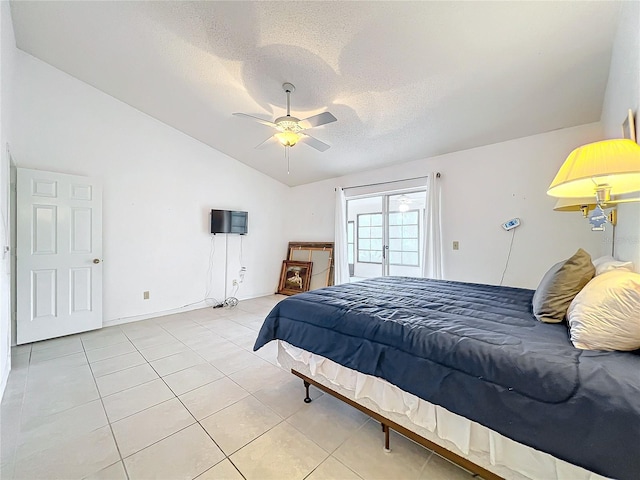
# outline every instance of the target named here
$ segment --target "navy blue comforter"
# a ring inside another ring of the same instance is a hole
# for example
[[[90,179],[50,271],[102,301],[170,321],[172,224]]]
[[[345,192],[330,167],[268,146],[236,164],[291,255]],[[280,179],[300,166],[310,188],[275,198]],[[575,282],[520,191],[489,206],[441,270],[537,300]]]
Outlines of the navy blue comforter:
[[[265,320],[254,347],[258,349],[273,339],[279,339],[355,370],[382,378],[419,397],[479,423],[512,439],[603,475],[621,479],[640,479],[640,353],[583,351],[573,347],[569,340],[566,324],[546,324],[537,322],[531,311],[532,290],[402,277],[387,277],[321,289],[289,297],[278,304]]]

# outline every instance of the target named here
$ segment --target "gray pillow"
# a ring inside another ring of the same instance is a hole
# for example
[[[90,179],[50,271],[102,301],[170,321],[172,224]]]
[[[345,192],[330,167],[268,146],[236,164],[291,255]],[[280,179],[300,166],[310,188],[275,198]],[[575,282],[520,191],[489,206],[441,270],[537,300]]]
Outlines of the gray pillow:
[[[538,320],[547,323],[558,323],[563,321],[567,313],[568,308],[572,300],[595,275],[595,268],[588,253],[581,248],[572,257],[553,266],[544,276],[535,292],[532,302],[533,312]]]

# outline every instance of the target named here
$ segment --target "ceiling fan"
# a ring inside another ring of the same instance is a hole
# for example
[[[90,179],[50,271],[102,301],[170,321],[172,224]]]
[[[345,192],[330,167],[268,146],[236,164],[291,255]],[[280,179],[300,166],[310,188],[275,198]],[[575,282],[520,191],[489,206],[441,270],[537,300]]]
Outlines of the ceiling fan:
[[[236,116],[250,118],[262,124],[275,128],[278,132],[254,148],[261,149],[276,140],[287,149],[299,143],[304,143],[322,152],[326,151],[331,146],[309,135],[304,131],[311,128],[327,124],[337,120],[335,116],[329,112],[324,112],[301,120],[290,115],[290,94],[295,91],[295,86],[290,83],[285,83],[281,86],[286,93],[287,99],[287,111],[286,115],[275,119],[274,122],[250,115],[242,113],[232,113]]]

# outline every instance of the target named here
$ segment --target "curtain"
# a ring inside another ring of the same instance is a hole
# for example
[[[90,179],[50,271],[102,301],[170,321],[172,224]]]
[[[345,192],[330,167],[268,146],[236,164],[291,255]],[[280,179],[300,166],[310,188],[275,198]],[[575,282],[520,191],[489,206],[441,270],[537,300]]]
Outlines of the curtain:
[[[442,256],[443,256],[442,247],[441,208],[441,193],[439,177],[437,173],[431,173],[428,177],[427,181],[426,202],[424,223],[425,227],[423,250],[423,277],[435,279],[443,279]]]
[[[348,251],[347,248],[347,223],[346,200],[344,192],[342,188],[336,188],[335,213],[335,230],[334,261],[335,283],[336,285],[345,283],[349,283]]]

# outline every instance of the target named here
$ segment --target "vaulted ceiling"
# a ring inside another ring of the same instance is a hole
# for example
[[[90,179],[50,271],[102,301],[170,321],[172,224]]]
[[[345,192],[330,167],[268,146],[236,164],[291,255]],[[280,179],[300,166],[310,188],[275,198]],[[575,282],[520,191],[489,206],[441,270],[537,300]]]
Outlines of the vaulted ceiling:
[[[295,185],[587,123],[600,120],[619,8],[618,2],[525,2],[323,2],[225,2],[129,1],[83,2],[67,1],[45,2],[17,1],[11,5],[18,48],[238,160],[286,184]],[[253,148],[274,133],[270,127],[231,115],[238,111],[271,120],[285,114],[284,82],[293,82],[292,115],[302,118],[330,110],[339,120],[308,132],[332,147],[323,154],[302,143],[290,149],[291,170],[288,175],[283,147],[275,143],[259,151]]]

